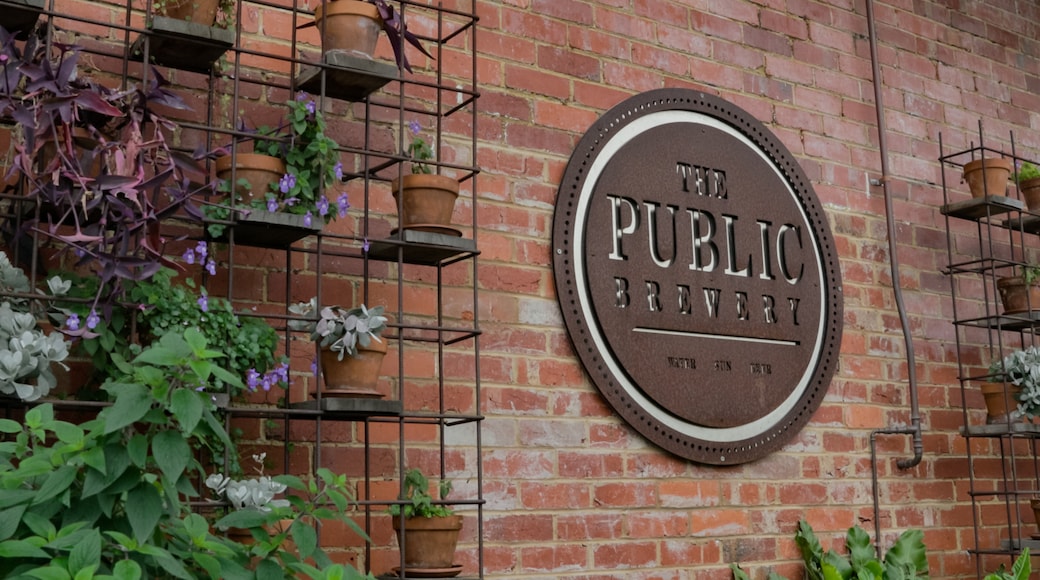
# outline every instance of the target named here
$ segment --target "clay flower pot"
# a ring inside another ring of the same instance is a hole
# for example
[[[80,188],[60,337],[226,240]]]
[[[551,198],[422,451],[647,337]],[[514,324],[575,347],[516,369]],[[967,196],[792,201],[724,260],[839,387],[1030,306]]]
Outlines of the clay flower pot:
[[[987,195],[992,196],[1005,196],[1012,167],[1012,160],[1001,158],[983,158],[966,163],[963,168],[963,178],[968,184],[973,197],[981,198]]]
[[[1019,190],[1029,210],[1035,212],[1040,211],[1040,178],[1035,178],[1024,180],[1019,183]]]
[[[324,377],[324,387],[321,392],[323,397],[350,397],[381,398],[382,395],[377,388],[382,362],[387,350],[387,342],[384,338],[380,343],[372,339],[368,347],[357,344],[357,352],[354,356],[346,355],[340,361],[338,357],[339,353],[328,349],[321,349],[321,366]]]
[[[443,175],[421,173],[404,175],[400,180],[396,179],[392,181],[392,191],[396,201],[399,194],[403,196],[401,205],[400,226],[404,228],[429,225],[450,226],[454,208],[459,192],[459,184],[457,180]]]
[[[178,20],[184,20],[210,27],[215,23],[219,0],[167,0],[160,14]]]
[[[218,178],[230,180],[232,176],[232,158],[235,162],[234,176],[237,183],[235,192],[247,203],[254,197],[262,200],[270,189],[270,185],[279,181],[285,173],[286,169],[285,163],[279,158],[262,154],[248,153],[238,153],[234,156],[227,156],[219,157],[215,163]],[[249,185],[240,183],[244,179]]]
[[[1015,395],[1022,389],[1012,385],[1008,385],[1006,391],[1004,383],[984,383],[980,386],[987,412],[987,424],[996,424],[1020,421],[1022,417],[1017,408],[1018,402]]]
[[[1033,310],[1040,310],[1040,281],[1035,281],[1031,284],[1027,285],[1024,279],[1020,276],[998,277],[997,288],[1002,302],[1004,314],[1012,314],[1026,312]]]
[[[412,517],[404,520],[404,530],[405,538],[402,543],[401,518],[392,518],[394,529],[397,533],[399,544],[404,546],[404,559],[406,572],[421,572],[425,570],[451,570],[455,565],[453,561],[459,534],[463,521],[459,514],[441,517]]]
[[[321,32],[323,53],[341,52],[370,59],[372,59],[382,26],[378,11],[374,4],[357,0],[334,0],[325,4],[319,3],[315,9],[315,22]]]

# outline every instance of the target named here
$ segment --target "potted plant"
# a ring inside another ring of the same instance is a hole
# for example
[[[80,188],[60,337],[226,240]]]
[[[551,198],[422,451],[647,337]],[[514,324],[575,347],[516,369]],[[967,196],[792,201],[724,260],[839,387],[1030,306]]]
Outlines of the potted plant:
[[[927,556],[922,531],[913,529],[903,531],[882,558],[872,544],[869,535],[857,525],[848,530],[845,543],[849,554],[844,557],[831,548],[825,552],[809,524],[800,519],[794,541],[800,550],[806,568],[805,577],[815,579],[837,579],[852,578],[926,580],[929,576]],[[750,580],[749,576],[735,562],[730,564],[734,580]],[[770,572],[770,580],[786,580],[785,578]]]
[[[352,500],[345,478],[320,469],[318,477],[306,482],[291,476],[277,476],[273,481],[299,493],[286,496],[289,504],[270,511],[234,510],[212,524],[219,529],[234,526],[256,529],[254,546],[214,534],[206,517],[191,511],[189,501],[196,497],[191,480],[206,479],[204,466],[197,459],[194,447],[216,443],[231,453],[236,452],[207,395],[197,387],[209,385],[215,376],[228,381],[238,380],[222,368],[223,352],[210,346],[199,332],[190,329],[168,334],[122,365],[124,375],[105,384],[114,402],[100,412],[96,420],[79,426],[56,419],[49,403],[26,410],[22,421],[0,418],[0,429],[13,443],[0,447],[0,489],[5,489],[3,556],[0,560],[0,576],[62,578],[101,576],[124,578],[156,578],[327,577],[319,569],[336,571],[343,578],[371,578],[350,567],[337,567],[317,544],[313,521],[320,518],[335,518],[365,536],[346,514]],[[295,519],[290,531],[270,537],[263,526],[284,516]]]
[[[369,59],[373,58],[380,28],[385,33],[392,47],[398,67],[412,72],[402,44],[406,41],[427,56],[432,58],[415,35],[408,30],[403,18],[384,0],[331,0],[321,3],[315,8],[314,23],[321,32],[323,53],[344,53]]]
[[[457,574],[463,567],[454,563],[454,555],[463,521],[449,506],[436,503],[429,492],[430,483],[420,469],[412,468],[405,473],[403,503],[391,505],[388,511],[392,517],[393,527],[397,534],[399,545],[403,546],[405,573],[409,575],[419,575],[432,570],[440,570],[447,576]],[[442,502],[449,494],[452,488],[450,480],[441,480],[438,491]]]
[[[308,94],[300,92],[295,99],[287,103],[288,115],[283,127],[284,131],[259,128],[253,140],[253,153],[236,152],[217,158],[216,166],[220,190],[228,193],[233,198],[229,205],[252,212],[285,213],[298,216],[304,227],[327,223],[346,214],[349,204],[346,192],[340,192],[333,202],[333,185],[343,180],[343,170],[336,141],[326,134],[326,122],[316,103]],[[207,213],[211,218],[224,219],[230,218],[231,208],[224,206],[209,206]],[[210,224],[210,235],[219,236],[224,232],[222,224]]]
[[[997,279],[997,287],[1001,300],[1004,314],[1013,314],[1027,312],[1034,309],[1040,309],[1040,265],[1029,264],[1022,266],[1020,274],[1015,276],[1005,276]]]
[[[155,70],[147,84],[114,91],[78,72],[80,46],[44,43],[34,35],[27,40],[22,52],[7,34],[0,31],[0,86],[18,88],[0,95],[0,116],[11,116],[17,123],[11,174],[18,178],[20,199],[6,231],[13,232],[8,243],[31,243],[32,233],[52,241],[76,257],[76,265],[90,269],[100,280],[106,294],[97,296],[106,307],[123,299],[124,281],[146,279],[171,262],[165,254],[165,240],[160,234],[160,222],[174,214],[190,218],[202,218],[192,196],[211,187],[201,161],[211,154],[201,151],[189,155],[172,147],[169,133],[178,126],[158,112],[162,108],[189,109],[182,99],[167,88],[167,81]],[[72,136],[79,130],[85,132],[93,146],[79,148]]]
[[[1040,347],[1032,346],[1024,349],[1017,349],[1001,359],[995,360],[990,366],[990,382],[1000,382],[1007,385],[1007,391],[1017,403],[1017,416],[1030,418],[1040,415]]]
[[[1023,162],[1016,175],[1016,178],[1019,190],[1027,206],[1030,211],[1040,211],[1040,168],[1030,162]]]
[[[68,342],[63,334],[57,331],[46,333],[38,325],[36,316],[31,312],[28,300],[17,296],[29,294],[33,291],[29,280],[21,269],[11,263],[5,252],[0,252],[0,293],[6,296],[0,303],[0,393],[27,401],[34,401],[48,394],[58,384],[51,364],[61,364],[68,356]],[[52,296],[61,296],[69,290],[69,284],[55,276],[47,281]]]
[[[377,388],[382,361],[387,351],[387,343],[380,338],[387,322],[382,306],[367,308],[364,304],[350,309],[334,306],[317,309],[316,298],[308,302],[295,304],[288,308],[292,314],[312,319],[312,321],[290,321],[290,328],[310,331],[310,338],[319,344],[321,368],[324,378],[324,388],[320,391],[324,397],[383,397]]]
[[[421,136],[421,125],[414,120],[409,123],[409,130],[412,135],[412,139],[404,154],[411,159],[411,173],[392,180],[391,189],[400,209],[399,224],[401,228],[431,231],[439,233],[449,233],[453,211],[459,192],[459,182],[448,176],[433,173],[429,161],[434,157],[432,148]],[[461,235],[456,229],[452,234]]]
[[[984,157],[967,163],[963,166],[963,180],[967,182],[973,198],[981,198],[987,196],[1005,196],[1012,165],[1011,159],[999,157]]]
[[[1031,573],[1031,568],[1030,551],[1028,547],[1024,547],[1021,553],[1013,564],[1011,570],[1006,570],[1002,563],[998,570],[985,576],[984,580],[1029,580]],[[1034,506],[1034,513],[1038,509]],[[1040,523],[1040,517],[1036,520]]]
[[[230,28],[234,21],[235,0],[152,0],[152,8],[153,14],[164,16],[178,20],[183,20],[209,27],[214,26],[225,29]]]

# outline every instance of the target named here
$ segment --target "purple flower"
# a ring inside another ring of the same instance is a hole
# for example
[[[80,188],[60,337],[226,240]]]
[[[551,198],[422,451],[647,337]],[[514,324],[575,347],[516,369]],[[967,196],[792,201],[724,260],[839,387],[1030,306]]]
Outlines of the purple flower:
[[[208,312],[208,297],[205,295],[203,295],[198,298],[197,303],[203,312]]]
[[[266,208],[268,212],[276,212],[278,208],[277,200],[272,197],[267,200]]]
[[[67,318],[65,324],[68,330],[75,331],[79,329],[80,321],[79,317],[76,313],[71,313]]]
[[[329,202],[326,196],[323,194],[317,202],[317,208],[320,215],[324,217],[328,214],[329,210]]]
[[[246,378],[246,382],[247,386],[250,390],[255,392],[260,382],[260,375],[255,368],[250,368],[247,372]]]
[[[420,123],[416,120],[409,121],[409,129],[413,135],[418,135],[421,131],[421,127]]]
[[[299,200],[297,197],[290,197],[286,199],[285,198],[284,203],[287,207],[291,207],[295,205]]]
[[[212,258],[207,261],[205,268],[210,275],[216,275],[216,263]]]
[[[195,252],[201,259],[205,259],[208,254],[208,250],[207,245],[205,241],[199,241],[195,248]]]
[[[344,192],[339,195],[337,199],[338,215],[341,218],[345,217],[350,206],[347,194]]]
[[[311,211],[308,210],[304,216],[304,223],[305,227],[311,227],[313,217]]]
[[[306,101],[310,98],[309,94],[303,91],[300,91],[297,95],[296,100],[300,102]]]
[[[270,374],[265,374],[261,381],[261,387],[265,392],[269,392],[271,388],[272,384],[272,379]]]
[[[311,100],[306,103],[306,108],[308,112],[308,114],[313,116],[315,114],[316,110],[316,106],[315,101]]]
[[[195,263],[196,254],[194,250],[189,248],[182,256],[186,263],[190,265]]]
[[[101,320],[95,309],[92,309],[88,316],[86,321],[86,325],[88,330],[94,330]]]
[[[362,249],[364,253],[368,253],[368,252],[370,248],[370,243],[367,237],[363,240]]]
[[[198,392],[202,392],[204,391],[206,387],[203,385],[195,388],[195,391]]]
[[[290,173],[286,173],[281,179],[279,183],[279,188],[281,193],[285,194],[289,192],[295,186],[296,182],[296,176]]]
[[[312,374],[316,377],[318,376],[318,364],[317,359],[312,359],[311,364],[311,370]]]
[[[334,168],[334,172],[337,179],[338,180],[342,181],[343,177],[343,167],[342,162],[337,162]]]
[[[288,383],[289,381],[289,368],[288,364],[283,362],[279,366],[274,369],[276,376],[278,376],[280,381]]]

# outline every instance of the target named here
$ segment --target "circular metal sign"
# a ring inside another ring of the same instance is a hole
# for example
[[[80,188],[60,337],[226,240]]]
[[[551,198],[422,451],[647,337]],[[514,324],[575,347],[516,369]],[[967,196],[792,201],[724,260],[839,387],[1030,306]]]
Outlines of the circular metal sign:
[[[690,460],[712,464],[734,464],[755,460],[777,449],[805,425],[824,397],[837,363],[842,329],[842,296],[839,266],[828,223],[810,183],[787,149],[764,126],[739,107],[716,97],[685,89],[663,89],[632,97],[608,112],[580,141],[564,174],[555,209],[553,241],[556,288],[568,332],[587,373],[610,404],[638,432],[665,449]]]

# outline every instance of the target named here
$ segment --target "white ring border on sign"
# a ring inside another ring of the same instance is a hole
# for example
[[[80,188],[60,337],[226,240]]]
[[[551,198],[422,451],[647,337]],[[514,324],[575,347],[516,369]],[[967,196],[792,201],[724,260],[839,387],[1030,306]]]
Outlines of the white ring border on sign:
[[[752,439],[767,432],[779,423],[785,415],[795,407],[808,385],[817,366],[826,323],[826,308],[824,292],[824,279],[817,280],[820,291],[818,327],[812,356],[797,386],[784,401],[764,417],[738,427],[718,428],[704,427],[680,421],[674,415],[645,396],[638,387],[630,383],[617,360],[612,356],[607,356],[610,352],[592,308],[586,291],[576,292],[591,338],[613,377],[635,402],[661,424],[686,436],[709,442],[729,443]],[[618,131],[605,143],[589,168],[578,198],[573,240],[582,242],[582,251],[574,253],[574,272],[577,290],[587,289],[584,260],[584,230],[592,191],[604,168],[617,152],[632,139],[646,131],[664,125],[679,123],[706,126],[723,132],[737,139],[761,157],[783,182],[813,240],[811,246],[817,265],[817,271],[821,277],[825,274],[816,233],[791,185],[768,156],[744,135],[719,120],[699,112],[678,110],[668,110],[648,114],[633,121]]]

